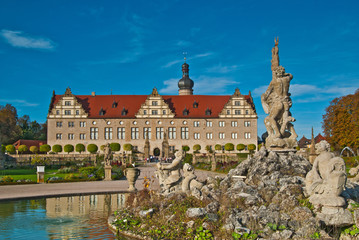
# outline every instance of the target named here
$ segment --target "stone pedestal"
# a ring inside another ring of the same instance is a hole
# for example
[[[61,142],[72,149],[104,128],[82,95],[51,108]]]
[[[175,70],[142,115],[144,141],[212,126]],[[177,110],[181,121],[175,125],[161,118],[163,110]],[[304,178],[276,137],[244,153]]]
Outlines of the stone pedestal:
[[[216,160],[214,154],[212,159],[211,166],[211,171],[215,171],[216,169]]]
[[[37,183],[44,183],[45,175],[45,166],[37,166]]]
[[[105,171],[105,176],[104,181],[110,181],[112,180],[111,176],[112,172],[111,169],[112,171],[112,166],[110,165],[105,165],[104,169]]]

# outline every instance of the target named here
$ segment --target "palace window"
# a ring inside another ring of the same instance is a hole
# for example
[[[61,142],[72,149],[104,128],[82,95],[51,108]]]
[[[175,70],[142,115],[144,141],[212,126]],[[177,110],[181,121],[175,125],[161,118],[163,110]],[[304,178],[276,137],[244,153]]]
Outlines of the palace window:
[[[56,110],[56,115],[60,115],[60,110]]]
[[[232,134],[232,139],[237,139],[238,138],[238,134],[236,133],[232,133],[231,136]]]
[[[57,133],[56,136],[56,140],[61,140],[62,138],[62,134],[61,133]]]
[[[181,127],[181,139],[188,139],[189,138],[188,127]]]
[[[194,139],[200,139],[200,133],[194,133]]]
[[[143,128],[143,139],[147,139],[147,135],[148,135],[148,139],[151,139],[151,128],[150,127],[147,127]]]
[[[219,139],[225,139],[225,133],[219,133]]]
[[[144,110],[143,113],[145,116],[147,114],[147,110]]]
[[[68,127],[74,127],[74,122],[68,122]]]
[[[168,130],[168,135],[169,139],[176,139],[176,128],[174,127],[169,127]]]
[[[213,134],[211,133],[206,133],[206,138],[209,139],[213,139]]]
[[[199,127],[200,126],[200,122],[198,121],[194,121],[194,127]]]
[[[62,122],[56,122],[56,127],[62,127]]]
[[[211,111],[208,107],[205,111],[205,115],[208,116],[212,115],[211,114]]]
[[[152,106],[158,106],[158,101],[152,101]]]
[[[223,121],[219,121],[219,127],[225,127],[225,122]]]
[[[245,127],[250,127],[251,126],[251,122],[249,121],[245,121],[244,124]]]
[[[139,139],[139,129],[136,127],[132,127],[131,130],[131,139]]]
[[[164,116],[166,114],[166,110],[163,110],[162,113]]]
[[[229,109],[228,111],[227,109],[227,115],[230,115],[231,114]]]
[[[64,113],[66,115],[71,115],[71,110],[65,110]]]
[[[85,140],[86,138],[86,134],[82,133],[79,135],[80,139],[81,140]]]
[[[175,146],[169,146],[169,152],[172,152],[172,154],[175,150]]]
[[[245,139],[250,139],[251,137],[251,133],[247,133],[249,132],[245,133]]]
[[[117,135],[118,139],[124,140],[125,138],[125,128],[123,127],[118,127]]]
[[[80,122],[80,127],[86,127],[86,122]]]
[[[152,110],[152,115],[158,115],[158,110]]]
[[[212,121],[207,121],[206,124],[207,127],[212,127],[213,126]]]
[[[71,106],[71,101],[65,101],[65,106]]]
[[[97,140],[98,138],[98,128],[96,127],[91,127],[90,130],[90,139],[93,140]]]
[[[240,101],[235,101],[235,106],[240,106]]]
[[[105,130],[105,139],[107,140],[111,140],[113,137],[113,129],[109,127],[106,127]]]
[[[80,114],[79,110],[76,110],[76,115],[79,115]]]
[[[156,139],[163,139],[164,131],[163,132],[163,127],[157,127],[156,130]]]
[[[73,133],[69,133],[68,135],[68,139],[71,140],[75,139],[74,138],[74,134]]]
[[[237,121],[232,121],[231,124],[232,127],[237,127],[238,125]]]
[[[247,110],[244,112],[248,115],[249,114],[249,110]]]
[[[241,110],[235,110],[235,115],[240,115],[241,114]]]

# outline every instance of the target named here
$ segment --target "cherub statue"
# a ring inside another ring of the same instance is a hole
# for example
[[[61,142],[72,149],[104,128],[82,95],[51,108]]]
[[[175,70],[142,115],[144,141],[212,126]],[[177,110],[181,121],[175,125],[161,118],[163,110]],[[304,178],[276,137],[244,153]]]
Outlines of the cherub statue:
[[[109,166],[110,165],[111,165],[110,161],[111,155],[111,150],[110,145],[111,144],[107,143],[104,148],[104,157],[105,165]]]

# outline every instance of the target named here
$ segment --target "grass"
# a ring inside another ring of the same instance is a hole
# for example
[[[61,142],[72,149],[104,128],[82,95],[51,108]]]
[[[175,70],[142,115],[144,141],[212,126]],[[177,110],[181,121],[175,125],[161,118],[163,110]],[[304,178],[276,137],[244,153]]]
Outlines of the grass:
[[[37,181],[37,176],[36,169],[7,169],[5,170],[0,170],[0,178],[4,176],[11,176],[14,180],[15,181],[22,179],[29,179],[32,181]],[[53,177],[59,177],[66,178],[64,177],[69,174],[64,173],[57,173],[57,170],[55,169],[49,169],[45,171],[45,182],[48,178]],[[73,173],[73,175],[78,176],[79,174],[77,173]]]

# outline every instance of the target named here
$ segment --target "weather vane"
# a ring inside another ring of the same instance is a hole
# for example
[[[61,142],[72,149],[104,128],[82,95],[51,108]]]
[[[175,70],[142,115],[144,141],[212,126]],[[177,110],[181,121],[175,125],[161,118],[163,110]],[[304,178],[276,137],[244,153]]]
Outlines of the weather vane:
[[[184,60],[185,64],[186,62],[186,60],[187,52],[183,52]]]

